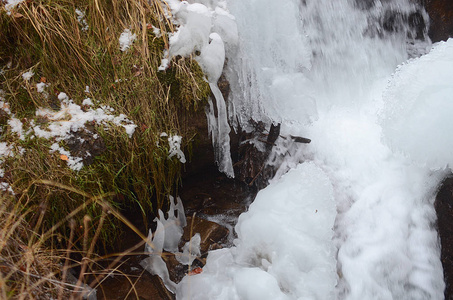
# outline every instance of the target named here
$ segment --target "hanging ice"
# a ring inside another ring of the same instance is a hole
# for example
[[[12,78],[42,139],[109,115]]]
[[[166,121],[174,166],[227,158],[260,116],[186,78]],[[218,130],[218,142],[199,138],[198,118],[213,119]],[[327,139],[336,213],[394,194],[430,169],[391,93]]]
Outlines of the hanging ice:
[[[185,1],[167,0],[176,23],[180,24],[176,32],[171,35],[170,40],[170,48],[163,61],[160,70],[164,70],[168,65],[168,59],[177,55],[186,57],[198,51],[201,53],[196,59],[206,76],[215,99],[216,105],[217,117],[212,100],[209,100],[209,106],[206,111],[208,120],[209,132],[211,135],[217,163],[220,171],[224,172],[228,177],[234,177],[234,173],[232,163],[230,151],[230,140],[229,136],[230,130],[225,101],[217,85],[218,80],[222,74],[225,58],[225,48],[224,41],[229,45],[234,45],[237,41],[237,29],[233,18],[224,8],[218,7],[214,9],[200,3],[194,3],[190,4]]]

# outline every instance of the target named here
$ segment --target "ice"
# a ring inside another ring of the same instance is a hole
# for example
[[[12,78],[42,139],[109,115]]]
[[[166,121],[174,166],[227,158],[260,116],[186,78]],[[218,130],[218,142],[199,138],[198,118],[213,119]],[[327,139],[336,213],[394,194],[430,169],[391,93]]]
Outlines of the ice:
[[[163,249],[170,252],[178,252],[178,245],[183,233],[183,229],[181,225],[185,223],[185,217],[179,215],[184,215],[184,213],[180,198],[177,199],[177,204],[175,205],[173,196],[169,196],[170,202],[170,208],[168,212],[168,218],[166,219],[163,212],[160,210],[158,211],[159,219],[158,219],[163,225],[163,231],[165,236],[164,240]],[[178,216],[175,216],[175,211],[177,210]]]
[[[191,239],[191,240],[184,245],[182,254],[176,255],[176,259],[182,264],[187,265],[191,265],[193,262],[195,258],[201,256],[200,247],[201,237],[199,233],[196,233]]]
[[[260,192],[248,211],[240,216],[236,229],[238,237],[233,248],[210,252],[202,274],[186,277],[178,286],[177,296],[184,295],[181,299],[189,298],[198,299],[333,299],[337,277],[335,265],[335,248],[332,241],[336,210],[331,183],[323,171],[311,163],[300,165],[282,177],[279,181]]]
[[[371,1],[369,9],[360,8],[357,1],[339,0],[274,1],[270,0],[250,1],[230,0],[228,9],[234,14],[240,39],[237,47],[230,47],[222,34],[228,60],[227,77],[231,86],[228,108],[229,120],[236,120],[245,129],[250,119],[282,123],[281,137],[276,141],[270,162],[280,168],[269,186],[260,192],[248,211],[240,216],[236,229],[238,236],[234,247],[210,252],[201,274],[184,278],[178,286],[177,299],[279,299],[442,299],[444,286],[433,204],[437,187],[448,171],[444,166],[451,165],[452,121],[447,114],[453,109],[452,102],[452,42],[438,44],[429,54],[406,62],[390,77],[397,66],[409,58],[423,54],[430,42],[426,35],[427,28],[422,29],[425,41],[416,40],[404,17],[395,21],[395,30],[390,31],[383,28],[383,23],[389,16],[419,13],[427,25],[429,20],[422,7],[410,1]],[[208,104],[208,123],[215,141],[220,139],[213,101]],[[290,142],[289,135],[309,137],[312,141],[308,146]],[[201,1],[205,6],[216,5],[215,1]]]
[[[165,285],[169,291],[175,292],[176,288],[176,284],[170,279],[168,270],[166,265],[161,256],[163,251],[165,240],[165,236],[166,232],[164,223],[162,223],[157,217],[154,221],[158,224],[156,230],[153,235],[150,229],[145,248],[145,253],[149,253],[149,257],[146,258],[139,263],[142,267],[153,275],[158,275],[162,280]]]
[[[215,157],[220,171],[225,173],[228,177],[234,177],[234,173],[230,151],[230,136],[229,138],[230,129],[227,118],[227,114],[225,102],[222,94],[216,84],[210,83],[211,90],[216,100],[217,110],[217,118],[215,115],[213,104],[211,99],[209,99],[209,106],[206,111],[208,122],[208,129],[211,136],[215,151]]]
[[[453,108],[453,87],[452,83],[453,69],[453,38],[446,42],[441,42],[435,46],[429,54],[410,61],[400,66],[392,77],[388,87],[384,94],[386,105],[381,113],[384,140],[396,151],[401,151],[416,162],[427,165],[432,168],[443,168],[447,166],[453,167],[453,137],[450,133],[453,129],[453,119],[451,115]]]
[[[202,1],[202,3],[189,3],[186,1],[166,0],[169,6],[175,23],[179,24],[178,29],[169,38],[170,47],[169,51],[164,53],[164,57],[158,70],[163,71],[169,66],[169,59],[175,56],[180,55],[186,57],[199,51],[200,55],[196,59],[206,76],[215,97],[216,105],[219,110],[216,117],[211,99],[209,105],[211,109],[207,109],[207,115],[209,127],[209,131],[211,134],[217,163],[221,171],[226,173],[230,177],[234,177],[230,151],[229,138],[230,128],[227,121],[228,117],[225,102],[217,86],[217,82],[222,73],[225,59],[225,42],[229,48],[234,47],[237,41],[237,28],[233,17],[226,9],[226,4],[222,1]]]
[[[195,236],[190,240],[191,245],[184,246],[184,253],[181,255],[178,251],[178,245],[183,233],[183,226],[187,226],[183,207],[180,197],[177,198],[177,203],[174,202],[174,197],[169,196],[170,206],[167,220],[160,209],[158,212],[159,217],[154,220],[158,224],[154,235],[150,229],[145,248],[145,253],[149,253],[149,257],[140,262],[141,266],[152,274],[160,277],[169,291],[175,293],[177,285],[170,279],[167,267],[161,256],[164,250],[175,253],[178,260],[181,259],[185,262],[191,263],[195,257],[194,255],[200,255],[200,236]],[[175,214],[177,211],[177,217]]]

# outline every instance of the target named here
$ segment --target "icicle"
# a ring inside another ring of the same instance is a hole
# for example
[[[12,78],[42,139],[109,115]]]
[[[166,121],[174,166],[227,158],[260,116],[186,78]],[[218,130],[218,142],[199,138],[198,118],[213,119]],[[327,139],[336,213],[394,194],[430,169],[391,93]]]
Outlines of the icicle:
[[[186,218],[184,210],[183,204],[180,197],[178,195],[177,199],[176,208],[178,211],[178,215],[179,225],[184,228],[187,224]]]
[[[211,42],[202,49],[201,54],[197,59],[197,60],[207,77],[210,87],[215,99],[217,110],[217,117],[215,117],[215,113],[211,99],[209,102],[209,107],[206,112],[208,121],[209,131],[212,136],[213,145],[218,166],[220,171],[225,173],[225,174],[233,179],[234,175],[230,151],[230,141],[229,134],[231,130],[229,126],[225,101],[221,92],[217,85],[217,82],[222,73],[225,59],[225,51],[224,44],[220,36],[216,32],[209,35]]]
[[[201,237],[199,233],[196,233],[191,239],[190,241],[185,244],[183,248],[183,252],[181,255],[177,255],[176,258],[179,262],[185,265],[191,265],[196,257],[201,255],[200,246],[201,241]]]

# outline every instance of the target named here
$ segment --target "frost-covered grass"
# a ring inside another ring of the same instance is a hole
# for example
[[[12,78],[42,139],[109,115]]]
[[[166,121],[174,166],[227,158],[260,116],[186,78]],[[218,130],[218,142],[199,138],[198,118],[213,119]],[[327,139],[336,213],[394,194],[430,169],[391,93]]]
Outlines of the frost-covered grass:
[[[4,5],[0,6],[0,114],[0,188],[18,196],[18,191],[25,193],[30,205],[40,205],[49,211],[44,222],[49,227],[85,201],[86,197],[51,186],[38,184],[43,179],[75,188],[91,195],[113,193],[109,200],[114,207],[126,208],[132,205],[139,206],[144,215],[164,206],[164,196],[173,192],[178,182],[180,169],[195,133],[188,125],[190,117],[202,107],[210,93],[210,89],[197,62],[189,58],[174,58],[166,71],[158,71],[164,52],[168,47],[168,33],[173,30],[173,24],[164,17],[164,8],[157,2],[117,0],[99,3],[91,0],[73,2],[43,1],[21,2],[7,11]],[[118,237],[117,220],[107,220],[101,235],[101,241],[111,241]],[[94,220],[98,220],[102,212],[99,206],[85,206],[85,212]],[[66,235],[69,231],[62,226],[61,234]],[[169,137],[160,136],[164,131]],[[126,44],[124,32],[128,33]]]

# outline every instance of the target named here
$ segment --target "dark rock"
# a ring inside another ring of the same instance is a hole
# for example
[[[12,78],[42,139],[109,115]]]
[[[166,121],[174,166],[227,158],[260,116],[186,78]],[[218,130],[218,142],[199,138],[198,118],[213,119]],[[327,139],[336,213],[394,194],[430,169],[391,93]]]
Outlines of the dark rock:
[[[215,166],[211,164],[211,167],[203,169],[200,173],[184,178],[183,185],[180,195],[183,202],[186,214],[190,216],[194,213],[198,215],[211,215],[218,214],[238,217],[240,213],[245,211],[250,201],[256,193],[256,189],[250,187],[237,179],[232,179],[219,172]]]
[[[162,256],[163,259],[167,266],[168,272],[169,270],[169,275],[171,280],[176,283],[179,283],[188,272],[188,267],[189,266],[180,264],[173,253],[164,252]]]
[[[190,234],[194,235],[197,233],[199,233],[201,237],[201,241],[200,246],[202,254],[206,252],[211,249],[211,245],[223,243],[227,237],[229,233],[228,229],[214,222],[208,221],[204,219],[196,217],[195,218],[189,217],[187,219],[187,225],[184,229],[184,233],[180,245],[181,247],[190,240],[191,236]]]
[[[242,132],[242,141],[239,150],[238,162],[234,166],[238,178],[250,186],[261,189],[268,185],[268,180],[274,176],[275,171],[273,168],[266,164],[275,142],[280,135],[280,124],[277,125],[271,124],[268,132],[264,123],[251,121],[251,123],[254,130],[250,132]],[[261,147],[257,147],[256,143],[262,143]]]
[[[443,182],[435,200],[435,207],[437,215],[437,222],[438,232],[441,243],[441,257],[444,273],[444,279],[446,284],[445,299],[449,300],[453,299],[453,177],[449,177]]]
[[[230,86],[229,82],[226,78],[223,72],[217,83],[220,90],[225,101],[227,102],[229,97],[230,90]]]
[[[430,27],[428,32],[429,36],[433,42],[437,42],[443,40],[447,40],[448,38],[453,36],[453,1],[449,0],[426,0],[425,7],[428,14],[430,18]]]
[[[153,300],[157,299],[168,300],[172,300],[176,298],[172,293],[168,291],[160,278],[147,272],[140,268],[134,268],[135,272],[128,271],[130,272],[120,275],[118,274],[113,277],[108,277],[101,285],[97,287],[97,299],[113,300],[128,299]]]

